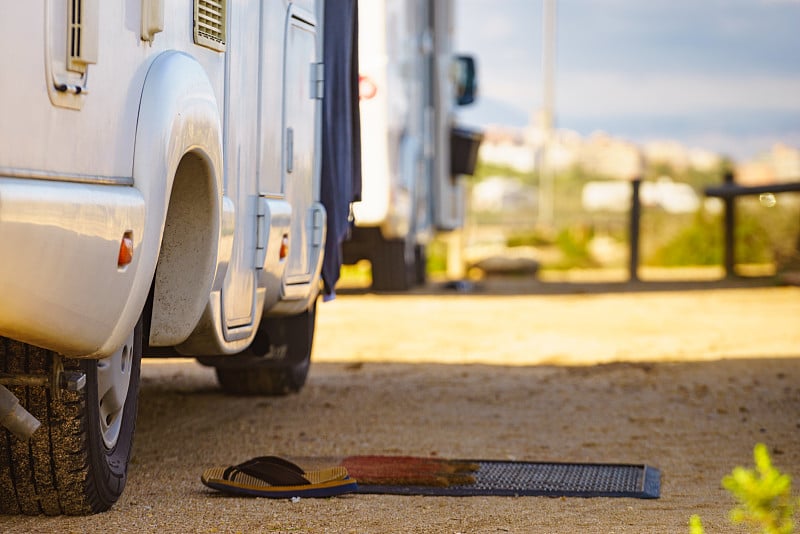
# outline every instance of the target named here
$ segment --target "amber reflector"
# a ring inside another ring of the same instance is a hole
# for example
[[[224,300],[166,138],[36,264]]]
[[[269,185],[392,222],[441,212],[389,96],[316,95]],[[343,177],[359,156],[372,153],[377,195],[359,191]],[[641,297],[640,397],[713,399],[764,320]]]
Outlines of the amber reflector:
[[[128,265],[132,262],[134,249],[133,244],[132,231],[127,231],[123,236],[120,245],[118,257],[118,269]]]
[[[281,260],[285,259],[288,255],[289,251],[289,239],[288,234],[284,234],[282,238],[281,244],[279,252],[279,259]]]

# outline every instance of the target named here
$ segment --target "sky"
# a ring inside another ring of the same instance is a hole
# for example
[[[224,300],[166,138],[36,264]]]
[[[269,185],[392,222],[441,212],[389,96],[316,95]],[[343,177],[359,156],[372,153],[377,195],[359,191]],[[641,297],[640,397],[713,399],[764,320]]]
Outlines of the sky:
[[[555,79],[555,127],[577,131],[584,136],[599,130],[638,143],[667,139],[677,140],[692,148],[709,149],[741,161],[767,151],[776,141],[800,148],[800,0],[557,0]],[[522,127],[528,123],[532,111],[542,107],[542,0],[456,0],[455,51],[473,54],[478,64],[479,102],[458,112],[462,123],[478,127],[494,124]]]

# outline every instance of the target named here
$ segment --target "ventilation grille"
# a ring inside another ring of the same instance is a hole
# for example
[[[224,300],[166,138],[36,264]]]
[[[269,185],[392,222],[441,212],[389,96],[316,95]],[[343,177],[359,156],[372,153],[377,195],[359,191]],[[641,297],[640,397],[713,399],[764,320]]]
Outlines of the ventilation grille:
[[[96,63],[98,42],[97,37],[97,9],[96,0],[68,0],[67,25],[67,66],[68,70],[85,74],[88,64]]]
[[[226,14],[227,0],[195,0],[194,7],[194,40],[196,44],[210,48],[219,51],[224,51],[226,42]]]
[[[81,22],[82,10],[81,0],[70,0],[69,29],[69,47],[68,54],[71,68],[75,61],[75,59],[80,57],[81,37],[82,26]]]

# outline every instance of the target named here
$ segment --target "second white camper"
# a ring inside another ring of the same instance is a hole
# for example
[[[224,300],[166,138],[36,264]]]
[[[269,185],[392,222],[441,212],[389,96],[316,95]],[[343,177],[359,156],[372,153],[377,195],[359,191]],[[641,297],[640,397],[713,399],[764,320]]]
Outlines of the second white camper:
[[[359,62],[360,76],[363,184],[361,201],[354,204],[355,227],[351,239],[343,244],[344,259],[347,264],[368,258],[372,266],[372,288],[378,290],[403,291],[425,280],[425,248],[435,233],[460,228],[464,219],[464,191],[459,174],[466,169],[453,163],[461,154],[452,153],[452,137],[470,142],[478,140],[468,132],[454,128],[455,106],[472,103],[475,93],[474,63],[470,57],[454,56],[451,45],[454,14],[453,0],[375,0],[359,4]]]

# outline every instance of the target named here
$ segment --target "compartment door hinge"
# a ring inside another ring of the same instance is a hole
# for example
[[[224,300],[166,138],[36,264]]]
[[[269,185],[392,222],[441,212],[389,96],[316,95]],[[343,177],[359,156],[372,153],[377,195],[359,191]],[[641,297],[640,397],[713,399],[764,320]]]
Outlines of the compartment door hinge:
[[[255,269],[263,269],[265,264],[269,237],[269,228],[267,199],[263,197],[259,197],[257,201],[256,234],[256,244]]]
[[[310,86],[311,84],[310,92],[311,98],[314,99],[322,100],[324,95],[324,63],[312,63],[311,65]]]
[[[311,227],[312,232],[311,239],[311,245],[314,247],[318,247],[322,246],[324,240],[326,228],[325,229],[326,218],[322,207],[313,207],[311,211],[311,218],[312,222]]]

